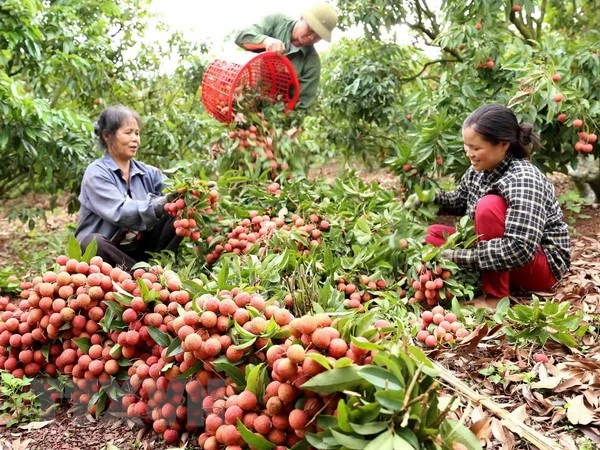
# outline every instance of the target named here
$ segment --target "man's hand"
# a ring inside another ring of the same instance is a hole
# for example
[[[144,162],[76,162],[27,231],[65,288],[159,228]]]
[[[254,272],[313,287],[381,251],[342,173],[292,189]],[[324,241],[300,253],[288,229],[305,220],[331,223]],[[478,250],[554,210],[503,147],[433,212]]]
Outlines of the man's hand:
[[[283,54],[285,50],[285,46],[283,42],[280,40],[274,38],[268,37],[263,41],[265,48],[266,51],[272,51],[278,53]]]

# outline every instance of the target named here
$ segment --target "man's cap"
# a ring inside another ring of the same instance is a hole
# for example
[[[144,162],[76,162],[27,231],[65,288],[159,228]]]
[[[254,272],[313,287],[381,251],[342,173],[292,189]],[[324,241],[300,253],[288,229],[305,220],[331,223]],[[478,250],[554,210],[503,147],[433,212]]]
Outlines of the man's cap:
[[[307,23],[313,31],[315,31],[318,36],[328,42],[331,42],[331,32],[336,27],[338,18],[337,14],[331,5],[325,2],[319,2],[305,9],[302,14],[302,17]]]

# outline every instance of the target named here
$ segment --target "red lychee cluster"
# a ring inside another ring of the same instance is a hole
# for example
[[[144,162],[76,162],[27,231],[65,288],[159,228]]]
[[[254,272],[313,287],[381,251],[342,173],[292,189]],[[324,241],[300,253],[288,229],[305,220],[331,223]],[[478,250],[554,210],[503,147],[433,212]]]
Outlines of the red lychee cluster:
[[[417,279],[410,277],[407,290],[409,296],[409,303],[424,302],[430,306],[435,305],[441,301],[449,300],[454,296],[451,292],[445,288],[445,281],[451,277],[451,272],[438,266],[432,269],[427,268],[425,265],[422,265]]]
[[[459,341],[469,334],[467,330],[461,322],[457,320],[457,316],[451,312],[438,305],[434,307],[431,311],[425,311],[421,314],[421,318],[419,322],[420,330],[417,334],[417,339],[428,347],[432,348]]]
[[[358,283],[347,282],[345,278],[339,278],[337,282],[337,290],[345,294],[344,306],[347,308],[356,309],[360,312],[364,312],[364,306],[363,304],[373,299],[376,294],[375,291],[384,291],[387,287],[387,282],[383,279],[371,280],[369,276],[363,274],[358,277]]]
[[[201,236],[201,228],[207,218],[213,214],[219,197],[218,191],[213,188],[209,189],[205,186],[201,186],[199,182],[191,186],[179,187],[177,190],[178,198],[171,202],[166,203],[164,208],[167,213],[176,218],[173,224],[178,236],[187,237],[194,241],[200,240]]]
[[[577,152],[590,153],[593,151],[593,145],[597,140],[597,135],[593,133],[589,133],[582,131],[578,133],[579,140],[574,144],[574,148]]]
[[[21,300],[17,306],[6,297],[0,297],[0,369],[8,370],[18,377],[44,374],[54,378],[62,374],[70,378],[74,386],[71,401],[90,405],[89,412],[100,414],[105,407],[145,421],[169,444],[177,444],[182,433],[203,430],[197,441],[205,449],[229,447],[248,448],[238,428],[238,419],[250,430],[277,446],[291,446],[303,439],[307,431],[316,432],[316,416],[321,413],[335,415],[339,395],[322,395],[302,388],[303,384],[342,358],[348,358],[357,364],[370,364],[375,352],[366,349],[370,343],[365,337],[353,338],[350,343],[342,337],[331,317],[325,313],[296,317],[276,301],[235,288],[193,298],[175,272],[157,267],[135,270],[133,275],[93,257],[89,264],[62,256],[57,259],[57,269],[22,284]],[[259,398],[248,386],[238,386],[226,373],[222,363],[237,366],[241,374],[262,364],[267,388]],[[92,399],[115,389],[121,401],[116,403],[105,395],[102,406]],[[373,326],[381,330],[372,337],[378,339],[385,335],[381,329],[391,325],[380,319]]]
[[[299,231],[304,239],[295,239],[295,244],[299,252],[309,255],[310,249],[319,245],[322,241],[322,233],[328,230],[330,225],[327,221],[315,214],[311,214],[308,223],[297,214],[291,214],[287,217],[272,217],[267,214],[260,215],[257,211],[249,211],[249,217],[242,220],[236,225],[232,224],[226,236],[226,241],[222,240],[212,247],[212,252],[208,253],[205,258],[208,264],[216,262],[223,253],[246,254],[257,244],[264,248],[268,243],[270,238],[279,230],[283,230],[287,232]],[[210,237],[206,239],[209,246],[213,241],[214,237]],[[273,251],[278,251],[279,247],[274,247]]]
[[[240,127],[234,130],[229,131],[228,136],[231,140],[235,141],[235,147],[238,151],[250,153],[250,160],[253,168],[270,173],[271,178],[274,179],[281,173],[289,169],[288,163],[278,154],[275,130],[269,129],[267,121],[263,120],[260,124],[260,128],[253,124],[246,129]]]

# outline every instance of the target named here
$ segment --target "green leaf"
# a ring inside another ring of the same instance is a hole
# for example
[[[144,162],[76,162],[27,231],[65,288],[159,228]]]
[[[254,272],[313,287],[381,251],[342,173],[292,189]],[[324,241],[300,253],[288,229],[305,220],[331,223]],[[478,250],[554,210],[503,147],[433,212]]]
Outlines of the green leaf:
[[[349,418],[350,410],[346,405],[343,399],[340,399],[338,403],[337,409],[338,425],[341,430],[346,433],[352,433],[352,429],[349,424]]]
[[[196,374],[201,370],[202,370],[204,364],[202,361],[198,361],[195,365],[191,367],[186,371],[180,374],[177,378],[182,379],[186,379]]]
[[[445,419],[440,426],[440,434],[444,442],[450,443],[459,442],[466,446],[468,450],[481,450],[482,447],[477,438],[471,431],[460,422],[450,419]]]
[[[373,385],[381,389],[389,389],[398,390],[402,388],[401,384],[393,374],[384,368],[376,366],[363,366],[359,371],[359,376]]]
[[[393,440],[394,436],[392,430],[387,429],[389,430],[383,433],[378,436],[367,445],[364,448],[364,450],[394,450],[393,444]]]
[[[334,259],[333,254],[330,248],[329,247],[325,247],[323,253],[323,262],[324,266],[323,267],[325,271],[326,272],[330,272],[329,271],[334,269]]]
[[[180,338],[176,337],[171,342],[167,347],[165,356],[168,357],[174,356],[183,352],[182,345],[181,347],[182,342]]]
[[[81,247],[78,240],[76,239],[74,235],[71,235],[68,240],[67,249],[66,253],[69,258],[75,259],[79,261],[81,261],[82,256],[82,252]]]
[[[319,450],[330,450],[334,448],[338,448],[339,446],[336,439],[331,436],[330,430],[317,434],[309,433],[306,434],[306,438],[310,445],[314,447]]]
[[[324,430],[328,430],[328,429],[337,427],[338,423],[337,422],[337,417],[329,415],[322,414],[317,416],[317,423],[320,428]]]
[[[563,344],[571,348],[574,348],[578,346],[577,342],[571,335],[567,333],[562,331],[559,331],[554,334],[551,334],[550,337],[553,340]]]
[[[241,337],[248,339],[256,338],[256,336],[252,333],[240,326],[237,321],[234,321],[233,323],[236,331]]]
[[[276,446],[265,439],[261,436],[252,432],[238,419],[237,428],[245,442],[258,450],[270,450]]]
[[[164,348],[168,348],[171,342],[171,339],[169,335],[158,328],[149,326],[147,328],[148,332],[156,344]]]
[[[365,350],[376,350],[378,351],[383,349],[383,346],[368,341],[364,341],[358,340],[355,336],[351,336],[351,340],[354,345],[359,348]]]
[[[81,261],[83,261],[87,263],[89,263],[91,259],[95,256],[96,256],[98,245],[96,239],[94,238],[88,245],[85,250],[85,252],[81,257]]]
[[[437,377],[441,373],[441,369],[435,366],[433,362],[429,359],[421,349],[415,346],[409,346],[408,350],[410,354],[417,362],[421,363],[421,370],[427,375],[433,377]]]
[[[227,282],[229,274],[229,266],[225,263],[221,268],[219,272],[217,281],[218,287],[221,290],[226,289],[227,285]]]
[[[415,450],[415,448],[399,435],[395,433],[393,440],[393,449],[396,450]]]
[[[246,389],[254,393],[258,398],[262,398],[262,394],[264,390],[265,384],[266,369],[265,365],[261,363],[251,369],[246,378]]]
[[[100,324],[104,330],[108,332],[110,331],[121,330],[126,329],[127,325],[125,323],[122,319],[123,310],[124,310],[123,306],[116,302],[110,301],[106,301],[104,302],[107,306],[104,316],[100,322]]]
[[[236,348],[234,349],[238,349],[242,350],[251,347],[256,342],[257,338],[255,335],[254,337],[245,342],[241,344],[238,344],[232,347]]]
[[[418,449],[419,447],[419,439],[418,437],[412,429],[408,428],[404,428],[400,429],[396,429],[395,432],[403,439],[411,445],[413,449]]]
[[[72,339],[76,344],[82,351],[84,354],[88,354],[90,348],[92,344],[91,343],[90,339],[86,337],[82,337],[78,338],[74,338]]]
[[[404,409],[404,402],[405,392],[384,390],[382,391],[377,391],[375,394],[375,399],[380,403],[382,407],[394,411],[400,411]]]
[[[559,306],[560,305],[555,302],[551,301],[545,301],[544,305],[542,310],[545,316],[552,316],[556,314],[559,310]]]
[[[113,295],[115,300],[119,303],[124,306],[129,306],[131,305],[131,301],[134,297],[130,295],[125,295],[119,292],[114,292]]]
[[[297,443],[293,446],[292,446],[290,450],[308,450],[310,449],[310,445],[307,439],[303,439]]]
[[[112,346],[109,352],[110,356],[114,358],[118,357],[121,352],[121,351],[122,348],[120,344],[114,344],[116,345]]]
[[[219,372],[224,371],[236,384],[240,388],[246,385],[246,380],[244,372],[227,360],[225,356],[213,361],[213,365],[216,371]]]
[[[363,379],[359,374],[359,370],[358,366],[353,365],[347,367],[339,368],[335,368],[329,371],[321,373],[313,377],[301,386],[303,389],[307,389],[324,394],[330,394],[347,390],[356,391],[358,387],[363,384]]]
[[[365,448],[369,442],[368,440],[358,437],[349,435],[339,432],[334,429],[330,429],[333,436],[339,444],[346,448],[354,450],[361,450]]]
[[[95,417],[98,417],[105,411],[107,403],[107,395],[104,390],[100,390],[91,397],[89,402],[88,409],[95,405],[96,405]]]
[[[141,297],[145,300],[148,300],[150,296],[150,290],[146,284],[143,278],[139,278],[138,277],[137,282],[140,292]]]
[[[323,355],[319,353],[307,353],[306,355],[315,361],[328,370],[333,368],[332,367],[328,359]]]
[[[351,366],[354,362],[351,358],[347,357],[342,357],[336,361],[333,367],[335,368],[339,368]]]
[[[368,422],[364,424],[359,424],[350,422],[350,425],[354,432],[363,435],[367,435],[376,434],[380,433],[389,427],[389,422],[377,421],[379,422]]]
[[[503,323],[508,312],[510,307],[510,300],[508,297],[504,297],[499,303],[496,309],[496,311],[493,317],[497,323]]]

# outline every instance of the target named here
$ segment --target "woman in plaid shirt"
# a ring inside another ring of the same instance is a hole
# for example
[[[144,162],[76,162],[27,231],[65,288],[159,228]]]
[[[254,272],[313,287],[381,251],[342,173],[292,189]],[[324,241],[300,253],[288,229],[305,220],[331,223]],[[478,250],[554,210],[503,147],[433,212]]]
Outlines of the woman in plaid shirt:
[[[468,117],[463,124],[462,135],[467,156],[471,162],[471,166],[463,176],[456,190],[447,192],[440,191],[436,193],[435,201],[440,207],[440,211],[457,215],[469,214],[474,220],[475,232],[480,236],[476,248],[445,250],[442,255],[462,267],[480,270],[485,298],[475,304],[494,306],[498,300],[509,295],[511,290],[544,291],[550,290],[569,268],[571,247],[568,229],[554,193],[553,186],[541,171],[529,161],[528,146],[539,147],[539,142],[529,123],[520,124],[512,110],[497,104],[488,104],[479,108]],[[444,236],[455,232],[451,226],[433,225],[428,228],[427,242],[434,245],[441,245],[446,241]]]

